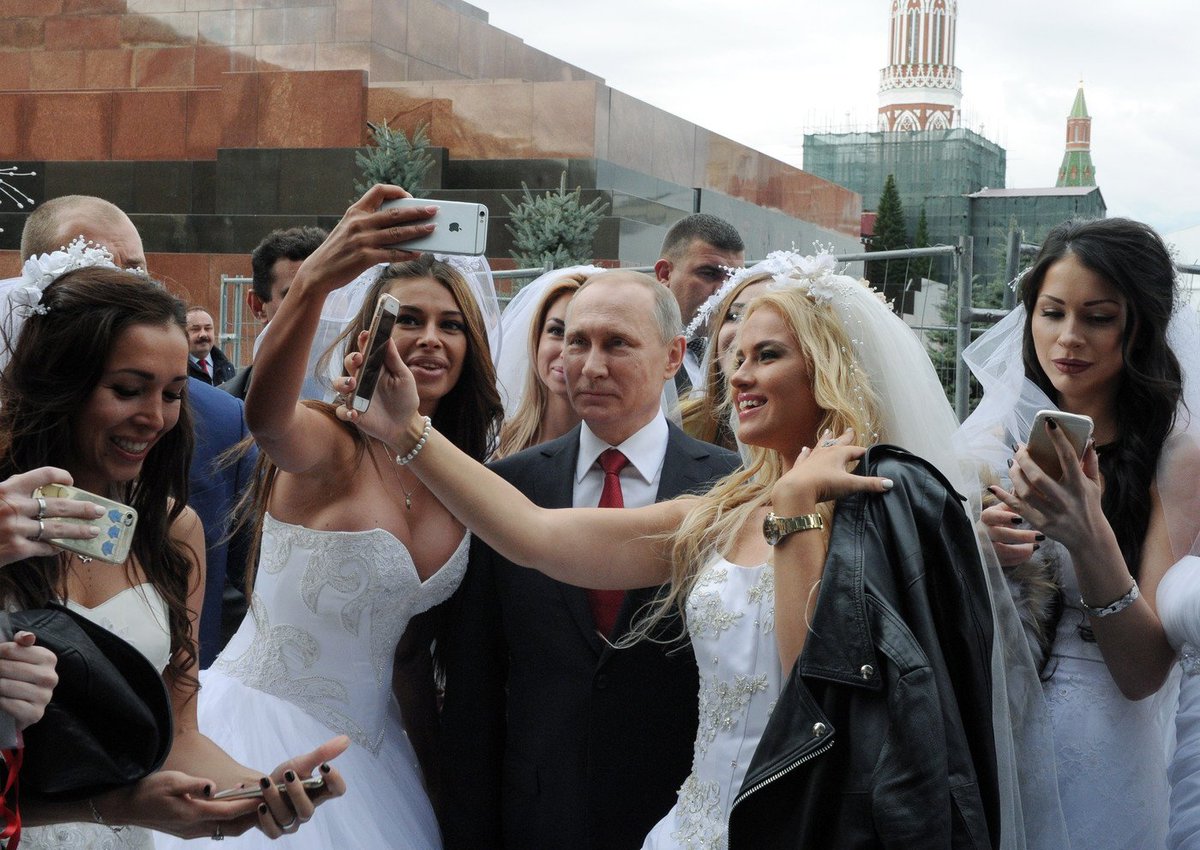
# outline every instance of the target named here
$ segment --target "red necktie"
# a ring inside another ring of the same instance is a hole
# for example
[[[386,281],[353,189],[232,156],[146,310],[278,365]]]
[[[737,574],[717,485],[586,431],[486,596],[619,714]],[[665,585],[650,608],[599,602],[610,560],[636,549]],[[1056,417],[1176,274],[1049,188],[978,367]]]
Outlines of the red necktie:
[[[597,463],[605,475],[598,508],[623,508],[624,504],[619,475],[620,471],[630,462],[618,449],[610,448],[600,454]],[[625,590],[588,590],[589,601],[596,628],[602,635],[611,636],[625,596]]]
[[[206,359],[202,358],[198,360],[198,362],[200,367],[206,376],[210,374],[208,364]]]

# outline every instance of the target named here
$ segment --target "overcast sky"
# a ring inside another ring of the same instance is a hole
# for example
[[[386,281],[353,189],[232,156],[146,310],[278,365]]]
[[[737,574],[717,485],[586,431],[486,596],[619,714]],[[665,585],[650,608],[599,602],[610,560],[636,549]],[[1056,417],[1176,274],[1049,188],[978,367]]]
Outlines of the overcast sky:
[[[1164,232],[1200,225],[1200,47],[1200,4],[1195,0],[1009,0],[959,0],[957,63],[963,74],[965,124],[1007,149],[1008,188],[1053,187],[1064,150],[1065,123],[1081,78],[1092,120],[1092,155],[1109,214],[1143,219]],[[800,167],[802,163],[803,132],[875,124],[880,69],[885,65],[890,0],[608,0],[602,4],[589,0],[472,0],[489,12],[491,23],[544,50],[604,77],[610,86]]]

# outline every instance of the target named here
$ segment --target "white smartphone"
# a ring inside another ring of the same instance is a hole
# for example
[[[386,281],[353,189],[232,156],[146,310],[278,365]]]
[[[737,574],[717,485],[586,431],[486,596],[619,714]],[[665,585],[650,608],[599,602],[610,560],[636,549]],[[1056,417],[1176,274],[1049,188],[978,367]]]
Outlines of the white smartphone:
[[[212,799],[217,800],[235,800],[261,798],[264,790],[259,785],[246,788],[231,788],[216,793]],[[306,792],[311,793],[324,787],[324,778],[319,776],[307,778],[301,781],[301,786]],[[283,795],[286,791],[286,783],[278,783],[275,788]]]
[[[378,299],[369,332],[369,340],[362,367],[359,372],[355,391],[351,401],[352,409],[364,413],[368,408],[383,367],[387,344],[398,316],[400,302],[390,294],[382,293]]]
[[[1060,464],[1057,452],[1046,427],[1046,420],[1052,418],[1067,437],[1078,458],[1082,457],[1095,426],[1090,416],[1062,412],[1057,410],[1041,410],[1035,416],[1031,429],[1027,446],[1030,455],[1043,470],[1056,480],[1062,477],[1063,471]]]
[[[96,559],[115,564],[121,564],[127,559],[138,517],[136,510],[129,506],[72,486],[51,484],[35,489],[33,497],[64,498],[92,502],[104,508],[106,513],[98,519],[64,518],[56,520],[73,524],[98,526],[102,531],[98,536],[88,539],[50,539],[46,541],[62,549],[76,553],[87,559]]]
[[[435,230],[429,235],[389,247],[412,251],[458,255],[482,255],[486,250],[488,222],[488,208],[482,204],[428,199],[409,198],[389,200],[380,205],[380,209],[435,206],[439,209],[430,221],[436,225]]]

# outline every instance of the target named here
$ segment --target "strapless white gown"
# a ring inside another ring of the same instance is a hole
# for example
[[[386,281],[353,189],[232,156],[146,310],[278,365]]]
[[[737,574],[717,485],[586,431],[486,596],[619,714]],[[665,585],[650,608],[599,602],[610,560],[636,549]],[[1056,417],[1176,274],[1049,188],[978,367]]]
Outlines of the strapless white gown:
[[[1175,727],[1176,744],[1168,772],[1171,787],[1169,831],[1166,846],[1172,850],[1200,850],[1200,557],[1187,556],[1170,568],[1160,583],[1157,593],[1157,609],[1170,643],[1179,650],[1182,673]]]
[[[142,652],[159,671],[165,670],[170,658],[170,641],[167,606],[155,588],[148,583],[124,589],[95,608],[88,608],[72,600],[66,602],[69,608],[117,635]],[[143,850],[154,847],[154,832],[137,827],[124,826],[116,830],[94,823],[67,823],[23,829],[20,843],[22,850],[60,850],[67,847],[76,850]]]
[[[700,672],[699,719],[692,770],[680,789],[678,802],[647,836],[643,850],[666,850],[671,847],[692,850],[719,850],[726,847],[729,812],[779,694],[783,680],[774,628],[774,571],[768,564],[744,568],[721,558],[706,567],[688,597],[686,607],[688,628]]]
[[[345,796],[320,806],[311,822],[283,841],[288,848],[355,848],[359,850],[427,850],[441,846],[439,829],[391,688],[394,651],[411,617],[451,597],[465,572],[470,538],[466,535],[446,564],[422,583],[406,546],[382,529],[355,532],[317,531],[279,521],[267,514],[264,519],[260,561],[249,611],[240,627],[211,668],[202,672],[198,706],[199,728],[238,761],[265,771],[342,733],[353,743],[335,762],[348,784]],[[236,838],[226,838],[221,847],[279,847],[256,829]],[[158,848],[193,848],[209,839],[187,842],[159,835]]]
[[[1058,627],[1048,668],[1053,671],[1044,688],[1053,728],[1060,799],[1072,850],[1162,850],[1167,828],[1166,742],[1175,681],[1172,677],[1157,695],[1131,702],[1121,694],[1105,664],[1097,644],[1083,640],[1077,628],[1084,620],[1077,580],[1065,549],[1052,540],[1042,544],[1047,557],[1059,559],[1065,608]]]

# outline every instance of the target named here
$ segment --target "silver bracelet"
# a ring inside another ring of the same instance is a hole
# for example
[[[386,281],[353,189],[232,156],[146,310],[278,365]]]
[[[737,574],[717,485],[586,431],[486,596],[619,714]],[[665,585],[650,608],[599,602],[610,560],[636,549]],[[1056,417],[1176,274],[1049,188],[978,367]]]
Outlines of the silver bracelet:
[[[423,448],[426,443],[430,433],[431,427],[431,418],[428,416],[424,416],[424,427],[421,436],[413,448],[406,454],[402,456],[397,454],[394,459],[396,464],[402,466],[406,465],[413,461]]]
[[[1092,617],[1103,618],[1121,612],[1133,604],[1140,596],[1140,590],[1135,579],[1133,580],[1130,589],[1126,594],[1107,606],[1100,608],[1090,606],[1080,597],[1080,603],[1084,611]]]
[[[87,802],[91,810],[95,823],[107,828],[114,834],[119,834],[126,828],[123,826],[114,826],[107,823],[101,815],[92,799],[88,798]]]

